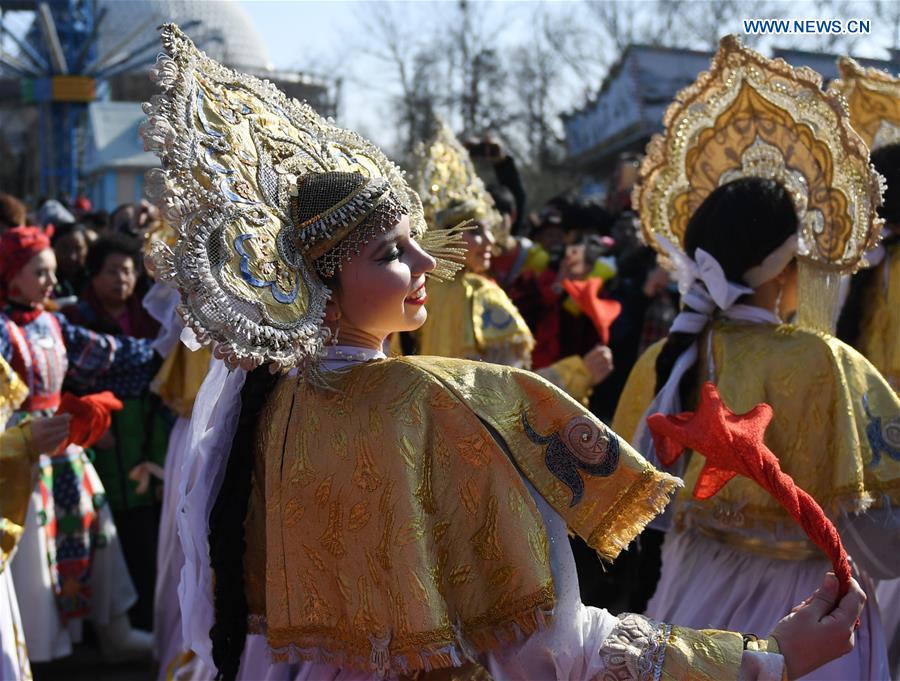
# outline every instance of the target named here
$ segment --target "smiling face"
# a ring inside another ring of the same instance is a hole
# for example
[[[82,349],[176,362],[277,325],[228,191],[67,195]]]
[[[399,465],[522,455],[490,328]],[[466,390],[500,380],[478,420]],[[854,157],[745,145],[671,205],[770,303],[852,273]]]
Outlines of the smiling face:
[[[405,215],[393,228],[369,241],[359,254],[344,263],[337,278],[337,284],[326,309],[326,321],[333,330],[338,330],[338,343],[379,349],[389,333],[415,330],[424,324],[427,314],[426,309],[425,274],[434,269],[436,262],[410,235],[409,219]]]
[[[50,297],[57,282],[56,275],[56,258],[52,249],[46,248],[33,257],[29,261],[10,281],[8,286],[9,298],[19,303],[27,305],[35,305],[41,303]]]

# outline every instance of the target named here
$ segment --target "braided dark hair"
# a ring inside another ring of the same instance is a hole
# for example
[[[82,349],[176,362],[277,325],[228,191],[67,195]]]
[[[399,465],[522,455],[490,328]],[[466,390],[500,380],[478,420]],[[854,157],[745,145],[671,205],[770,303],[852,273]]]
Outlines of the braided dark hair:
[[[248,606],[244,586],[245,521],[250,497],[255,439],[258,418],[278,378],[265,364],[249,373],[242,388],[240,414],[223,481],[209,518],[209,542],[211,566],[214,574],[214,597],[215,621],[210,631],[213,660],[217,669],[217,681],[233,681],[237,676],[247,633]]]
[[[894,232],[883,241],[885,246],[892,244],[898,240],[897,230],[900,226],[900,142],[882,147],[871,152],[870,159],[876,170],[885,178],[887,186],[884,196],[884,203],[878,210],[879,214],[885,221],[888,227],[893,228]],[[851,345],[857,345],[864,308],[865,296],[880,267],[870,267],[859,271],[852,277],[848,293],[837,324],[836,335],[845,342]]]
[[[798,226],[795,208],[786,190],[775,180],[749,177],[727,183],[715,189],[701,204],[688,222],[684,239],[685,251],[692,259],[698,247],[704,249],[718,261],[729,281],[741,283],[744,272],[758,265],[796,231]],[[697,338],[698,334],[675,332],[669,334],[656,362],[656,392],[660,390],[668,379],[677,359]],[[694,388],[694,372],[687,372],[679,387],[682,403],[687,405]]]

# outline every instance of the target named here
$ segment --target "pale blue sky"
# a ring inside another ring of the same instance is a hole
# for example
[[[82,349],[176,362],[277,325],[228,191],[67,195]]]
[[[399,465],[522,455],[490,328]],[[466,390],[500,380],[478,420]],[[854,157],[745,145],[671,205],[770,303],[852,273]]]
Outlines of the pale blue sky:
[[[433,34],[431,28],[451,11],[457,0],[239,0],[250,15],[268,48],[270,57],[277,68],[301,69],[344,79],[339,123],[360,131],[378,144],[391,148],[396,138],[389,96],[397,86],[395,73],[371,55],[373,45],[365,27],[365,17],[373,12],[390,11],[402,19],[405,36],[411,43]],[[536,0],[473,0],[484,20],[497,29],[498,43],[525,43],[533,32],[531,17],[539,6]],[[808,0],[791,0],[775,4],[783,18],[871,18],[871,4],[858,0],[846,0],[836,7]],[[854,55],[885,58],[886,27],[875,20],[872,35],[860,39],[853,48]],[[581,0],[544,1],[551,13],[593,21],[584,12]],[[815,50],[814,37],[766,36],[764,44]],[[582,103],[584,82],[569,88],[560,101],[562,110],[571,110]],[[640,18],[643,0],[605,0],[621,2]],[[740,21],[735,19],[734,25],[722,26],[721,33],[743,33]],[[589,49],[608,50],[610,44],[599,44]],[[692,0],[700,6],[711,0]],[[602,84],[599,75],[594,89]],[[768,47],[760,46],[765,54]]]
[[[375,0],[240,0],[266,44],[275,68],[301,69],[329,77],[341,77],[343,81],[340,123],[364,134],[380,145],[390,148],[396,140],[389,96],[397,85],[394,73],[371,54],[373,46],[367,39],[366,16],[387,7],[402,20],[411,37],[431,34],[427,29],[439,16],[439,10],[448,10],[457,0],[393,0],[386,2]],[[499,42],[518,40],[530,30],[528,18],[538,2],[525,0],[475,0],[486,20],[500,29]],[[574,0],[558,4],[574,6]]]

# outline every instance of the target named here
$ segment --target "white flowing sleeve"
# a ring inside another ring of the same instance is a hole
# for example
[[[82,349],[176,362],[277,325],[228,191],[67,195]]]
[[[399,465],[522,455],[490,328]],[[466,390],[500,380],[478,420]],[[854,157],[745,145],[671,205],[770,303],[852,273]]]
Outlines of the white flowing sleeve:
[[[178,590],[179,604],[182,614],[183,636],[187,646],[197,654],[208,668],[213,669],[209,632],[214,620],[212,585],[213,579],[209,556],[209,513],[214,503],[222,482],[240,411],[240,395],[246,375],[244,370],[229,370],[221,360],[214,360],[196,398],[189,428],[187,451],[180,477],[179,502],[176,524],[185,559]]]

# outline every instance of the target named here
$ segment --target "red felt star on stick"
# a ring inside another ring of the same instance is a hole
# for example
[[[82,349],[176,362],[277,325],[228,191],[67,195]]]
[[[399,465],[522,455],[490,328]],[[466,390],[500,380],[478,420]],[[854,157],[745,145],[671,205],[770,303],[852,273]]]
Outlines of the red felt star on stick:
[[[836,529],[817,502],[796,484],[792,478],[781,470],[778,459],[764,443],[764,435],[773,415],[772,407],[762,402],[745,414],[737,415],[724,404],[714,384],[707,382],[702,387],[697,411],[675,415],[653,414],[647,418],[659,460],[669,466],[688,448],[703,455],[706,459],[693,493],[697,499],[708,499],[719,491],[730,479],[739,474],[752,479],[772,495],[802,527],[812,541],[831,559],[840,584],[839,598],[848,592],[851,577],[847,555]]]
[[[566,291],[582,311],[587,315],[594,325],[602,344],[608,345],[611,325],[621,312],[621,304],[617,301],[599,298],[599,293],[603,285],[603,279],[599,277],[592,277],[585,280],[572,280],[564,279],[562,283]]]

